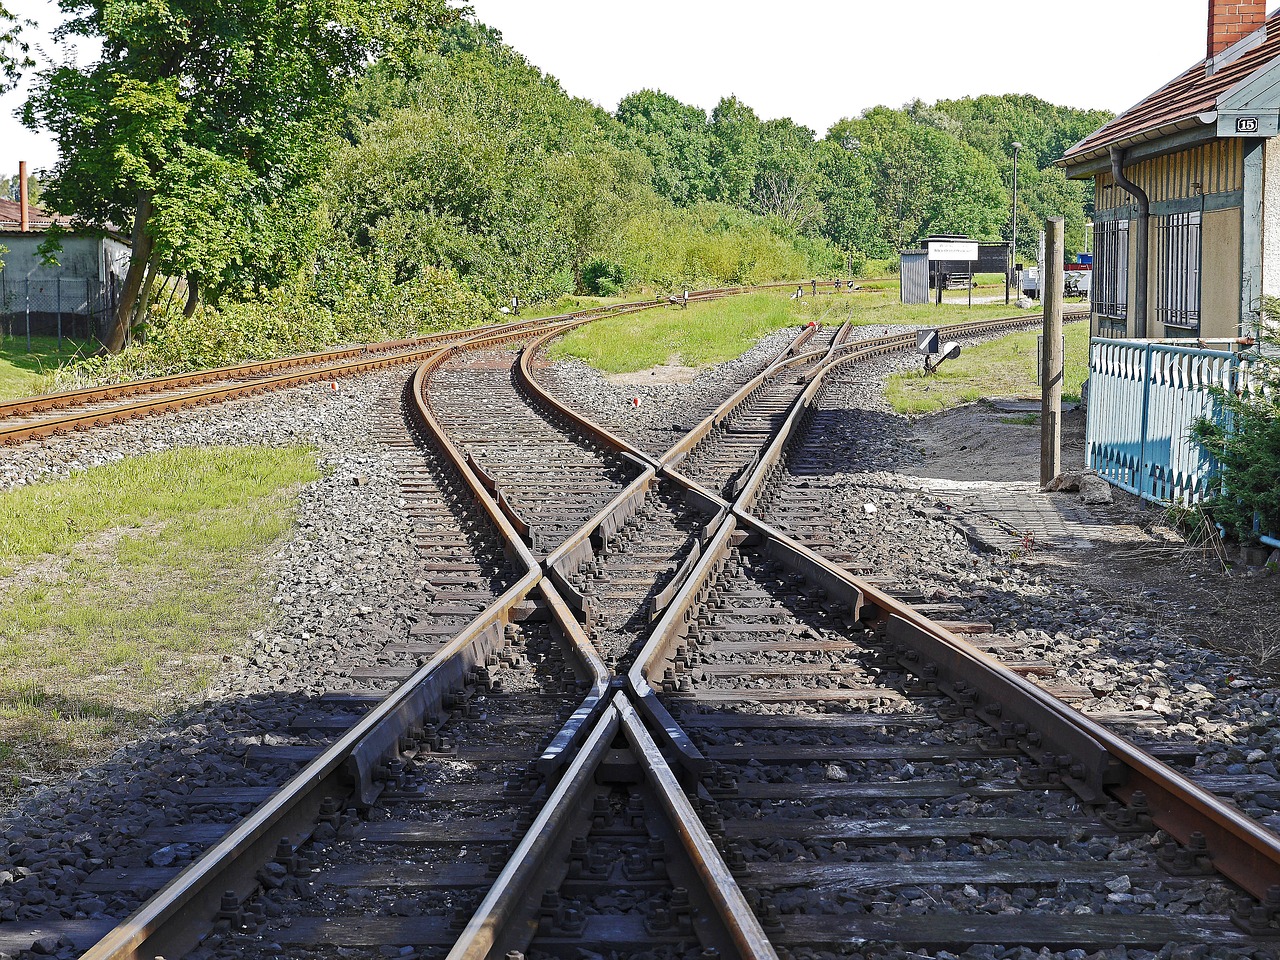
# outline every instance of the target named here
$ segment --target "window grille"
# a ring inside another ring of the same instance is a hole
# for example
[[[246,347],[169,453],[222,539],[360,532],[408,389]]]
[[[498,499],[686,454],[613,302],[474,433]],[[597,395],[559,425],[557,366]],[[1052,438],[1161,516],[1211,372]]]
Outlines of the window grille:
[[[1127,312],[1129,253],[1129,220],[1114,220],[1096,223],[1094,231],[1094,248],[1095,252],[1092,289],[1094,311],[1101,317],[1123,321],[1127,320]]]
[[[1199,330],[1201,306],[1201,214],[1197,212],[1164,216],[1159,229],[1156,317],[1167,327],[1175,327],[1195,333]]]

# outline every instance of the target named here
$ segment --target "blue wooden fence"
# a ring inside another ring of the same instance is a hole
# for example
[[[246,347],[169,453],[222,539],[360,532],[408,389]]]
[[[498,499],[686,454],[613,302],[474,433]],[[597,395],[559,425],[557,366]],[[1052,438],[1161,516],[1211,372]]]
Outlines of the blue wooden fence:
[[[1251,364],[1232,353],[1140,341],[1093,338],[1091,345],[1086,445],[1088,465],[1113,484],[1151,501],[1191,505],[1210,495],[1214,460],[1192,437],[1192,428],[1199,418],[1219,419],[1223,413],[1210,388],[1219,387],[1234,392],[1249,391]]]

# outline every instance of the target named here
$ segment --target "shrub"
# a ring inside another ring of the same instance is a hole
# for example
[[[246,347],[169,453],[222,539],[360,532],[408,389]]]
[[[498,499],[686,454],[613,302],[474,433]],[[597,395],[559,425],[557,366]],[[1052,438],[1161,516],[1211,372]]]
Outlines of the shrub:
[[[624,287],[626,282],[624,269],[620,264],[601,258],[596,258],[587,263],[583,270],[583,284],[587,293],[594,296],[615,297]]]
[[[88,384],[116,382],[320,350],[342,344],[374,342],[472,326],[496,319],[492,305],[444,271],[427,271],[407,283],[391,284],[377,271],[363,277],[348,276],[343,283],[330,276],[320,291],[314,279],[301,276],[291,284],[267,292],[254,299],[203,308],[188,318],[175,303],[167,311],[156,306],[145,328],[146,340],[117,355],[87,358],[59,369],[51,389],[70,389]]]
[[[1205,504],[1216,520],[1239,539],[1248,541],[1255,537],[1255,517],[1265,533],[1280,533],[1280,361],[1261,353],[1256,361],[1253,374],[1253,390],[1241,396],[1218,388],[1214,392],[1220,404],[1219,415],[1212,419],[1203,419],[1196,424],[1195,436],[1217,460],[1222,493]],[[1263,314],[1269,318],[1280,316],[1280,301],[1268,299]],[[1280,346],[1280,338],[1274,331],[1263,340],[1273,346]]]

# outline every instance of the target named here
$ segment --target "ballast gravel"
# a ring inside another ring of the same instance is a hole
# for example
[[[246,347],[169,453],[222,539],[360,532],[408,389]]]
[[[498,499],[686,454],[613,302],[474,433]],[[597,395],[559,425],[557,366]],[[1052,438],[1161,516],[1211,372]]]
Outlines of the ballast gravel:
[[[907,420],[890,412],[880,387],[886,377],[912,362],[899,354],[859,364],[836,376],[819,399],[823,435],[801,438],[810,461],[819,448],[832,469],[820,478],[789,473],[772,502],[774,512],[786,504],[789,490],[822,496],[820,511],[839,547],[857,558],[857,563],[937,601],[963,604],[967,620],[992,622],[995,636],[1009,641],[1021,660],[1042,660],[1050,665],[1044,682],[1082,688],[1081,710],[1104,716],[1125,712],[1135,716],[1120,732],[1147,742],[1194,744],[1199,749],[1171,755],[1170,763],[1198,776],[1245,778],[1231,795],[1246,811],[1274,828],[1280,827],[1280,725],[1274,716],[1278,698],[1272,681],[1258,673],[1253,665],[1207,648],[1198,640],[1196,611],[1108,602],[1072,580],[1069,567],[1050,565],[1039,559],[978,550],[948,516],[951,507],[934,492],[921,491],[915,478],[891,470],[912,457]]]
[[[422,450],[386,446],[378,436],[406,436],[398,400],[410,366],[339,381],[302,387],[202,409],[183,411],[6,449],[0,465],[0,489],[7,489],[140,454],[181,446],[309,444],[315,446],[323,477],[301,490],[296,531],[269,562],[275,582],[269,625],[249,637],[241,654],[227,657],[201,702],[159,724],[152,734],[70,777],[29,784],[0,822],[0,945],[7,926],[77,919],[103,922],[127,916],[152,889],[85,882],[93,874],[111,868],[178,868],[194,860],[207,844],[208,831],[189,840],[179,824],[230,823],[242,816],[295,769],[299,759],[280,755],[285,748],[320,748],[349,717],[351,709],[319,700],[326,690],[360,688],[347,674],[354,663],[403,667],[404,657],[379,655],[386,645],[405,641],[433,592],[414,568],[415,550],[400,483],[402,470],[424,462]],[[483,556],[470,590],[493,592],[497,567]],[[56,941],[44,944],[50,953],[68,954]]]

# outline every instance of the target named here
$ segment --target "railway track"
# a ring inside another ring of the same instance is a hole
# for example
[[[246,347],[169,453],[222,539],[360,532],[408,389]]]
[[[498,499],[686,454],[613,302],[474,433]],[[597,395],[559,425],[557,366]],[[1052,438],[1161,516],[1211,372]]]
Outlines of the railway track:
[[[420,649],[417,671],[366,693],[365,714],[294,779],[306,785],[288,808],[282,791],[85,956],[179,956],[216,924],[199,956],[590,956],[863,956],[870,943],[933,951],[988,943],[1055,950],[1207,943],[1243,951],[1276,945],[1272,888],[1280,879],[1280,840],[1185,779],[956,634],[971,632],[910,592],[849,572],[857,556],[822,539],[816,517],[782,511],[821,554],[775,528],[788,454],[817,441],[805,432],[828,371],[915,344],[911,334],[846,343],[847,331],[807,331],[660,457],[631,445],[541,389],[535,356],[551,329],[516,353],[484,338],[441,348],[417,372],[410,396],[420,430],[460,493],[427,501],[472,506],[464,527],[499,534],[505,562],[490,560],[491,589],[506,592],[433,650]],[[976,337],[1002,328],[989,322],[956,330]],[[481,564],[448,571],[468,583]],[[481,404],[465,391],[482,380]],[[1240,887],[1256,900],[1239,907]]]
[[[655,301],[620,303],[541,319],[523,320],[408,339],[347,347],[267,361],[250,362],[220,368],[61,392],[0,402],[0,445],[8,445],[202,405],[236,399],[303,384],[335,380],[383,368],[419,362],[448,345],[479,336],[537,332],[559,325],[569,326],[587,319],[651,308]],[[747,288],[716,288],[691,294],[691,301],[711,300],[776,285]]]

